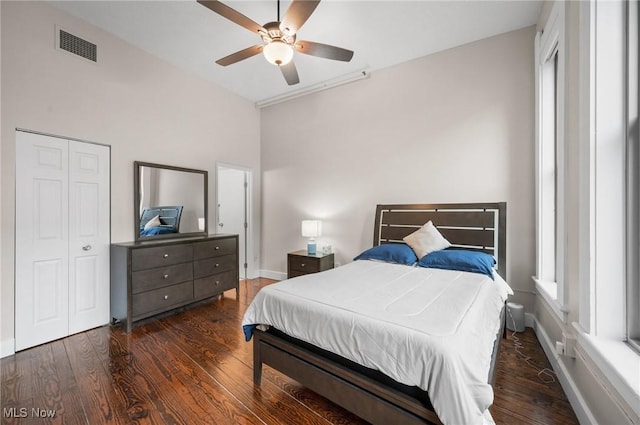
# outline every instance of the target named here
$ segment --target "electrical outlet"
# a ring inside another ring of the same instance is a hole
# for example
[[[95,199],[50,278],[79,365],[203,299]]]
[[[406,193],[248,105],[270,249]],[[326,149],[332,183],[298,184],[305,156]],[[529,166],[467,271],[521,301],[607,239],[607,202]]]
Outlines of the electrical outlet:
[[[564,355],[565,347],[564,343],[560,341],[556,341],[555,350],[557,355]]]

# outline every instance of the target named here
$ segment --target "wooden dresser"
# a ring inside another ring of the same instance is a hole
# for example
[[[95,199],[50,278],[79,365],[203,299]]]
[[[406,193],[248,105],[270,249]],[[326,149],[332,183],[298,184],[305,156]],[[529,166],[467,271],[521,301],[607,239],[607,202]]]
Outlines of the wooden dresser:
[[[111,245],[111,315],[113,324],[119,321],[124,322],[126,331],[130,333],[133,322],[208,298],[216,296],[227,290],[236,288],[236,298],[239,290],[238,235],[222,235],[222,234],[180,239],[117,243]]]

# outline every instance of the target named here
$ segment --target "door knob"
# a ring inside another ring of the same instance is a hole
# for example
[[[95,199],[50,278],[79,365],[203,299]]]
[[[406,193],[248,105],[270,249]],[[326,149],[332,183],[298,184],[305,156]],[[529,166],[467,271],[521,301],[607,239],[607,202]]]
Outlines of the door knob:
[[[84,246],[81,248],[85,251],[90,251],[92,248],[92,246],[88,244]]]
[[[224,225],[221,221],[218,225],[219,227],[223,227]]]

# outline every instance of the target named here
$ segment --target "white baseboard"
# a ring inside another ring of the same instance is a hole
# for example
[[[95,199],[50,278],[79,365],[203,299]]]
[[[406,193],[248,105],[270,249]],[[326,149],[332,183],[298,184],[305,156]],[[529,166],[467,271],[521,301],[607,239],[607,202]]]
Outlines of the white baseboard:
[[[261,277],[278,280],[278,281],[287,279],[287,275],[286,273],[267,270],[260,270],[259,272],[259,276]]]
[[[12,339],[0,341],[0,358],[2,358],[15,354],[15,339],[12,338]]]
[[[571,405],[578,420],[581,425],[598,425],[597,422],[582,395],[577,385],[569,373],[563,362],[559,361],[559,356],[555,351],[555,344],[550,338],[542,326],[532,314],[533,328],[544,351]]]

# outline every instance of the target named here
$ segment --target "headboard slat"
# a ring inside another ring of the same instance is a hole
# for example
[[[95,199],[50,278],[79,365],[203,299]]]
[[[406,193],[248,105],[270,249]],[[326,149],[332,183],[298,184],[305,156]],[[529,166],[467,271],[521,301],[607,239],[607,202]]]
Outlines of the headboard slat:
[[[452,229],[440,227],[434,222],[441,234],[449,241],[456,241],[456,245],[465,245],[481,247],[494,247],[495,243],[494,234],[493,230],[471,229]],[[401,241],[406,236],[416,231],[419,227],[408,227],[384,226],[381,228],[380,239],[381,243],[392,241]]]
[[[430,220],[437,226],[468,227],[473,223],[474,226],[485,228],[493,228],[495,223],[494,218],[495,214],[491,211],[420,211],[416,212],[412,211],[385,211],[382,217],[382,223],[387,224],[392,223],[397,225],[402,224],[406,225],[420,223],[424,224]]]

